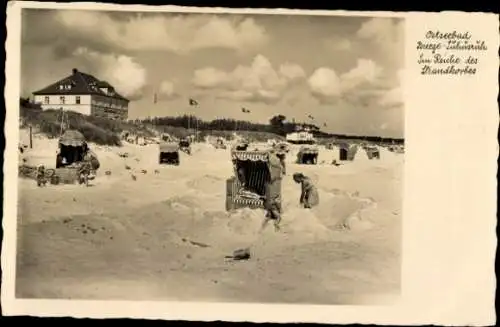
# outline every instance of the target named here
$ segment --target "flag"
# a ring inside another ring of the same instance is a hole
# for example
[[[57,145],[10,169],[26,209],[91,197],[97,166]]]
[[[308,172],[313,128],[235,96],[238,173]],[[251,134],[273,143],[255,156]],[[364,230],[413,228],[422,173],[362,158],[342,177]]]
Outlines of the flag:
[[[189,99],[189,105],[192,106],[197,106],[198,104],[198,102],[197,101],[193,99]]]

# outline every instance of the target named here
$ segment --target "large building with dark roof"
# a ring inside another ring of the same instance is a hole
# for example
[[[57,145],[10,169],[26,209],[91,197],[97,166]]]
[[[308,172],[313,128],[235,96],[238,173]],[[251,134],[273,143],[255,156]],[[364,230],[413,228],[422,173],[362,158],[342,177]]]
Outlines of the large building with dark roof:
[[[128,118],[128,110],[129,100],[124,97],[117,92],[114,87],[105,81],[99,80],[93,76],[73,69],[71,75],[38,91],[33,92],[35,102],[41,104],[42,109],[60,109],[77,112],[85,115],[89,115],[114,119],[125,120]]]

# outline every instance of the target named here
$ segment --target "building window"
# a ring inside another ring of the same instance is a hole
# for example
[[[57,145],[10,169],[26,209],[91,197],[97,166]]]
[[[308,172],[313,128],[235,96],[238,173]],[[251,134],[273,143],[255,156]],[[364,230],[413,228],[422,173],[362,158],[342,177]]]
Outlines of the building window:
[[[81,104],[81,101],[80,96],[76,96],[76,104]]]
[[[71,84],[60,84],[59,86],[59,90],[71,90],[72,86]]]
[[[65,104],[65,96],[60,96],[60,102],[61,104]]]
[[[44,104],[49,104],[50,102],[50,97],[49,96],[45,96],[44,99]]]

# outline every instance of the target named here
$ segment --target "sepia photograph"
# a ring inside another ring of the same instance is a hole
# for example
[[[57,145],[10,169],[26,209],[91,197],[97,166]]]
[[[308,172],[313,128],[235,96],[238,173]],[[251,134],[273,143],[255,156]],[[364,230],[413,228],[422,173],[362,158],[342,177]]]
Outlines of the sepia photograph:
[[[224,14],[46,9],[23,9],[21,25],[21,65],[16,280],[15,297],[27,299],[156,300],[318,304],[379,304],[380,299],[399,298],[401,288],[402,175],[404,162],[404,107],[401,82],[404,65],[404,19],[384,17]]]
[[[16,280],[15,291],[17,299],[154,300],[321,304],[377,304],[379,299],[398,298],[401,288],[402,173],[404,162],[404,107],[401,82],[404,65],[404,18],[330,16],[217,14],[46,9],[22,9],[21,74]]]
[[[21,74],[16,278],[15,293],[17,298],[55,299],[154,300],[324,304],[378,304],[377,299],[398,298],[401,288],[402,175],[404,160],[404,107],[401,82],[404,65],[404,19],[338,16],[211,14],[192,13],[22,9]]]

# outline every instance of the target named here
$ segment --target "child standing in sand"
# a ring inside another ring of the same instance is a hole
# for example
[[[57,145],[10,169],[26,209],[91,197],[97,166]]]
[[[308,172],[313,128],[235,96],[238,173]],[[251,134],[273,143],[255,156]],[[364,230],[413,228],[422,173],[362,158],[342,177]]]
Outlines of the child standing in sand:
[[[266,212],[266,217],[263,224],[262,228],[264,228],[270,220],[274,220],[274,226],[276,231],[279,231],[279,225],[281,221],[282,210],[281,203],[281,182],[284,168],[281,161],[275,162],[270,169],[271,180],[265,184],[265,200],[264,204]],[[275,154],[274,150],[271,150],[271,154]]]
[[[316,188],[309,177],[306,176],[301,173],[295,173],[293,176],[294,181],[301,184],[301,193],[299,203],[305,208],[311,208],[319,204],[319,197],[318,192]]]
[[[279,225],[281,221],[281,203],[279,195],[279,191],[276,190],[276,183],[267,183],[266,186],[266,192],[265,201],[264,206],[265,204],[266,214],[265,219],[262,227],[264,228],[270,220],[273,220],[275,229],[277,231],[279,231]]]
[[[282,174],[285,175],[286,175],[286,161],[285,163],[286,154],[282,152],[278,152],[277,155],[278,159],[279,158],[281,166],[282,166]]]

